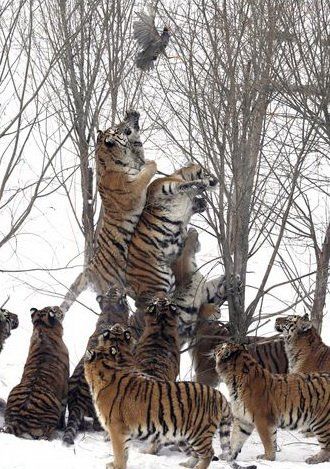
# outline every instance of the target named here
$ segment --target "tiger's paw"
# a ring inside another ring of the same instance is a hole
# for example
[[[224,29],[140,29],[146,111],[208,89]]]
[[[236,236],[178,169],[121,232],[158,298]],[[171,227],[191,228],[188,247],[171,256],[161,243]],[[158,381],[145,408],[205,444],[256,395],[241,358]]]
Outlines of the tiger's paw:
[[[113,462],[111,462],[106,464],[106,469],[126,469],[126,464],[124,465],[118,465]]]
[[[320,452],[311,457],[307,458],[305,462],[308,464],[316,464],[325,462],[330,461],[330,451],[328,450],[321,450]]]
[[[261,454],[263,455],[259,455],[258,454],[257,459],[262,459],[271,461],[275,461],[275,454]]]
[[[189,459],[181,463],[179,463],[180,466],[190,468],[194,468],[196,465],[198,461],[198,459],[194,457],[190,457]]]

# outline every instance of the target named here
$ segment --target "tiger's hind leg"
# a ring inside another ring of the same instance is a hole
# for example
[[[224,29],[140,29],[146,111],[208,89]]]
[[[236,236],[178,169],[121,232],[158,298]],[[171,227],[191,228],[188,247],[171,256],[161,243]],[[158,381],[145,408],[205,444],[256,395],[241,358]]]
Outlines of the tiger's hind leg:
[[[230,455],[228,459],[232,460],[236,459],[242,448],[245,442],[249,437],[254,429],[254,425],[240,420],[234,417],[231,439],[231,448]]]
[[[330,417],[326,415],[326,419],[313,425],[311,425],[311,429],[317,438],[321,449],[318,453],[308,458],[304,461],[308,464],[316,464],[330,461]]]

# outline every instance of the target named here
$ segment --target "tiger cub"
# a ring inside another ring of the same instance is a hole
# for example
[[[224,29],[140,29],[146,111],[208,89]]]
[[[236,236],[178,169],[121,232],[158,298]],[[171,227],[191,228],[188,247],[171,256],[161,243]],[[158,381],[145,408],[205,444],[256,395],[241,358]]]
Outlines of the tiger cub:
[[[197,459],[196,468],[203,469],[208,467],[213,457],[212,438],[219,424],[223,450],[226,455],[229,450],[228,444],[230,409],[226,400],[219,391],[197,383],[183,382],[172,382],[156,380],[136,370],[135,363],[130,346],[128,332],[122,328],[121,334],[116,325],[116,331],[110,330],[100,336],[98,345],[87,351],[85,357],[85,375],[90,387],[99,418],[105,430],[109,431],[114,454],[114,462],[106,464],[108,469],[123,469],[127,467],[129,441],[133,439],[166,442],[186,442]]]
[[[131,295],[136,301],[136,307],[143,307],[158,293],[162,292],[166,294],[174,292],[175,280],[171,265],[181,252],[188,222],[193,213],[196,195],[217,186],[217,180],[212,177],[205,178],[199,165],[191,165],[168,177],[159,178],[152,182],[148,188],[146,204],[131,240],[128,253],[127,274],[127,286]]]
[[[19,324],[18,317],[16,314],[12,313],[5,309],[1,308],[0,309],[0,352],[2,351],[4,344],[7,338],[11,335],[11,331],[17,328]]]
[[[93,426],[94,430],[101,430],[100,424],[96,415],[89,388],[84,375],[84,359],[82,357],[69,380],[68,399],[68,419],[66,428],[63,437],[63,442],[67,445],[75,444],[73,443],[79,429],[83,427],[84,421],[84,417],[89,417],[93,418]],[[97,296],[97,300],[100,306],[101,310],[94,332],[89,340],[89,344],[93,343],[101,332],[105,329],[117,323],[127,325],[129,310],[125,293],[121,290],[117,288],[110,288],[106,295],[101,295]]]
[[[322,372],[330,372],[330,347],[325,344],[309,319],[308,313],[303,316],[293,315],[277,318],[275,324],[275,329],[283,335],[286,353],[289,361],[290,372],[298,372],[307,373],[315,371]]]
[[[313,464],[330,461],[330,375],[325,373],[298,374],[272,374],[260,366],[246,350],[244,346],[231,343],[225,343],[216,348],[216,370],[229,389],[234,420],[231,442],[231,459],[235,459],[249,435],[256,428],[263,444],[265,452],[260,458],[271,460],[275,460],[276,452],[276,431],[277,427],[295,429],[299,428],[306,429],[311,428],[319,442],[321,448],[320,452],[305,461],[309,464]]]
[[[113,129],[109,129],[98,134],[96,150],[96,156],[98,179],[98,190],[102,199],[103,209],[102,225],[97,237],[97,248],[94,256],[86,268],[77,278],[70,288],[61,305],[61,309],[65,312],[69,309],[81,292],[91,285],[98,294],[105,294],[110,285],[124,287],[126,282],[125,277],[128,248],[134,230],[145,204],[147,187],[157,169],[155,161],[144,161],[144,155],[139,130],[139,113],[131,111],[126,117],[125,121]]]
[[[33,329],[27,361],[25,365],[21,381],[18,385],[13,388],[9,395],[5,413],[5,424],[4,431],[23,438],[44,439],[50,439],[55,436],[56,428],[62,428],[64,424],[66,402],[67,398],[69,371],[69,357],[67,348],[62,339],[63,333],[62,321],[64,315],[58,306],[53,307],[46,307],[40,310],[32,307],[31,314]]]
[[[160,380],[175,381],[179,373],[180,365],[180,350],[177,319],[177,310],[176,305],[172,303],[165,297],[160,296],[154,298],[150,306],[146,309],[144,317],[145,321],[144,331],[137,344],[134,354],[137,366],[140,371]]]

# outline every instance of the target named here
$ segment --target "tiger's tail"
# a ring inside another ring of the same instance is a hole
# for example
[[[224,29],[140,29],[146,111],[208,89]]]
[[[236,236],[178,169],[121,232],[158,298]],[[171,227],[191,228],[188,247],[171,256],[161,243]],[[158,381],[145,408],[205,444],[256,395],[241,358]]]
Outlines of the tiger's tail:
[[[84,412],[82,408],[79,406],[77,406],[71,410],[69,414],[68,422],[64,432],[62,440],[65,445],[73,445],[78,431],[80,426],[83,421],[84,416]]]
[[[68,290],[64,298],[64,300],[61,304],[60,307],[63,313],[67,312],[78,297],[88,286],[88,271],[84,271],[80,273],[76,279],[72,284]]]

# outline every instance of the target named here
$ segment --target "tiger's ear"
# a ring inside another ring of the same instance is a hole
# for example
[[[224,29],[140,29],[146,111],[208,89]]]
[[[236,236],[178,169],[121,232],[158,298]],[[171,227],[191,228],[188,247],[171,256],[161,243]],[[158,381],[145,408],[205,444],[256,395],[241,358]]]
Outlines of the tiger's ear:
[[[130,332],[126,330],[124,333],[124,337],[127,343],[129,343],[131,339],[131,334]]]
[[[170,303],[169,306],[169,308],[170,312],[174,314],[175,316],[178,313],[177,308],[178,307],[174,304]]]
[[[102,334],[103,339],[108,340],[110,337],[110,330],[108,329],[106,330],[104,330]]]
[[[84,358],[86,362],[89,362],[93,360],[95,356],[95,352],[88,349],[87,349],[85,353],[85,354]]]
[[[101,300],[102,302],[103,296],[104,295],[97,295],[96,297],[96,301],[100,304]]]
[[[33,307],[33,308],[30,309],[30,311],[31,315],[37,312],[38,310],[38,309]]]
[[[305,313],[302,317],[303,320],[305,321],[309,321],[310,319],[308,313]]]

